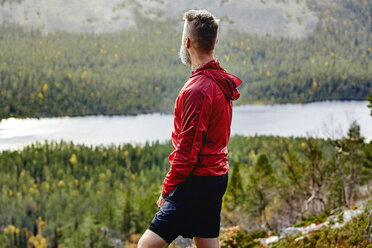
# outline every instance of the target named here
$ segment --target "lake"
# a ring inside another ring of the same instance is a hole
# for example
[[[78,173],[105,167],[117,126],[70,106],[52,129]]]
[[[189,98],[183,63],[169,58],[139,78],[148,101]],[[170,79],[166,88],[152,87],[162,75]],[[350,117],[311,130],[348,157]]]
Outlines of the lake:
[[[141,144],[156,141],[165,142],[170,139],[173,126],[173,115],[156,113],[133,116],[120,115],[112,116],[106,116],[102,115],[78,117],[28,118],[21,119],[15,118],[4,119],[0,121],[0,151],[20,149],[24,146],[37,141],[52,140],[58,141],[62,139],[76,143],[91,145],[115,145],[124,143]],[[352,120],[356,120],[361,128],[361,133],[368,143],[372,138],[372,119],[367,101],[324,101],[302,104],[249,105],[234,106],[231,134],[236,134],[248,136],[259,135],[330,137],[335,138],[345,136]]]

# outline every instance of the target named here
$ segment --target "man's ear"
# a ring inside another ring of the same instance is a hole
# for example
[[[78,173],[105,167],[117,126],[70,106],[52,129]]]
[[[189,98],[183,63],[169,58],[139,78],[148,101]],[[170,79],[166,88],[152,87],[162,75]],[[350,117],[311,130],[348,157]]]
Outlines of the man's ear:
[[[218,44],[219,41],[217,37],[216,40],[215,44]]]
[[[191,44],[191,41],[189,37],[186,37],[186,48],[190,48]]]

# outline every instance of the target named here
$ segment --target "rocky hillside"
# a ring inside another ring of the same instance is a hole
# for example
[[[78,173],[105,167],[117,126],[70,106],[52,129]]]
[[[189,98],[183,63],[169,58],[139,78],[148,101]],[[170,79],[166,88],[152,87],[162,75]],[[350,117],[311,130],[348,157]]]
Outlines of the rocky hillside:
[[[0,0],[0,23],[15,23],[40,27],[46,32],[57,30],[64,30],[78,32],[113,32],[136,25],[135,18],[135,12],[146,16],[163,19],[176,18],[180,20],[183,12],[188,9],[207,9],[221,19],[223,31],[234,27],[251,33],[264,34],[268,33],[292,37],[302,37],[315,28],[318,17],[303,0],[256,0],[247,1],[229,0],[181,0],[177,1],[167,0],[113,0],[109,1],[89,0],[74,1],[70,0],[63,1],[57,0]]]

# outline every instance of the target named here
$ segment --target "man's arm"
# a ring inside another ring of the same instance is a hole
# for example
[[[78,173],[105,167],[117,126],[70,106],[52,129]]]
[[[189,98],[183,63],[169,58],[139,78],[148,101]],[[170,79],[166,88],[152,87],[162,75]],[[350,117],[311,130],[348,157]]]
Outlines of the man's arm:
[[[179,142],[172,155],[174,159],[170,160],[171,166],[163,182],[162,196],[165,197],[176,187],[176,185],[185,180],[193,168],[197,161],[197,156],[200,150],[203,141],[203,137],[207,131],[212,102],[211,95],[207,93],[210,89],[210,85],[201,89],[197,88],[193,88],[183,93],[185,94],[184,99],[182,102],[181,121],[181,130],[177,138]]]

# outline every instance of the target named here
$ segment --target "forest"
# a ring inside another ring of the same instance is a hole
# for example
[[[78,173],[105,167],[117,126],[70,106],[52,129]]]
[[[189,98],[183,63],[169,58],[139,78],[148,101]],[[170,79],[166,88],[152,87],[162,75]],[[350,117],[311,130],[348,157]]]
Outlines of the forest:
[[[136,18],[137,28],[125,29],[117,33],[78,33],[59,31],[45,35],[41,30],[29,27],[7,24],[0,25],[0,119],[11,117],[42,117],[105,114],[105,115],[162,112],[172,113],[174,101],[190,72],[179,60],[178,54],[181,38],[180,20],[173,19],[164,21],[150,20],[138,14]],[[242,95],[236,104],[266,104],[331,100],[364,100],[368,93],[372,93],[371,50],[372,26],[371,21],[372,5],[371,1],[355,0],[339,0],[332,9],[324,7],[320,1],[312,1],[309,5],[318,15],[319,20],[315,29],[304,38],[294,39],[269,35],[261,36],[233,30],[226,32],[221,32],[215,55],[223,67],[243,80],[243,84],[239,88]]]

